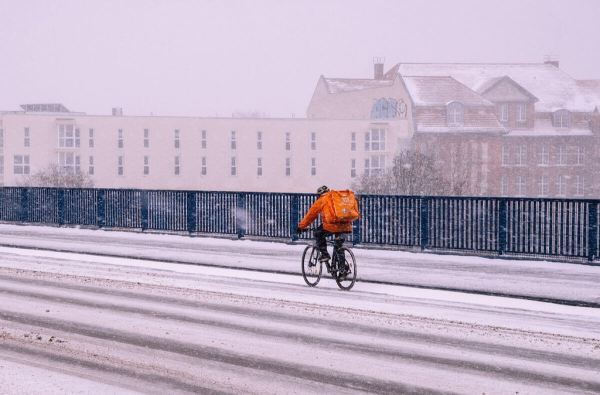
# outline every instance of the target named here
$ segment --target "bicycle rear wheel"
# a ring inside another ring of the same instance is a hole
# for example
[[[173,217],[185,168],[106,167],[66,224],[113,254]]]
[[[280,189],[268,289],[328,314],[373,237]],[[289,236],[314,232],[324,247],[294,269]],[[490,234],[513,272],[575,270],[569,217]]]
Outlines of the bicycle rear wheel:
[[[305,281],[308,285],[313,287],[317,285],[320,280],[322,271],[322,264],[319,260],[320,255],[319,251],[316,247],[312,246],[307,246],[304,251],[302,258],[302,274]]]
[[[342,247],[338,251],[341,255],[342,251],[345,258],[345,264],[334,266],[339,268],[339,270],[334,276],[336,282],[340,289],[345,290],[350,290],[354,285],[356,280],[357,274],[357,270],[355,257],[352,251],[346,247]],[[338,255],[335,255],[333,259],[336,261],[335,264],[337,264]]]

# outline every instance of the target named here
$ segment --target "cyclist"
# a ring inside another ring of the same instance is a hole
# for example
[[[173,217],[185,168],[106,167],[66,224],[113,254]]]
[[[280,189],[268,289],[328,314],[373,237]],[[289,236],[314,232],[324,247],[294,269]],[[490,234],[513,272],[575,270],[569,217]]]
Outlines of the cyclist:
[[[320,186],[317,190],[318,199],[311,207],[306,215],[297,228],[298,234],[306,229],[320,214],[321,216],[322,224],[315,230],[314,234],[317,246],[321,254],[320,261],[326,263],[329,272],[330,270],[329,263],[330,255],[327,250],[327,246],[326,237],[335,235],[335,245],[337,250],[340,250],[345,240],[346,233],[351,233],[352,229],[351,222],[341,222],[335,223],[331,222],[332,218],[327,215],[328,210],[324,210],[331,201],[328,197],[330,190],[327,186]],[[342,250],[339,257],[339,262],[345,262]]]

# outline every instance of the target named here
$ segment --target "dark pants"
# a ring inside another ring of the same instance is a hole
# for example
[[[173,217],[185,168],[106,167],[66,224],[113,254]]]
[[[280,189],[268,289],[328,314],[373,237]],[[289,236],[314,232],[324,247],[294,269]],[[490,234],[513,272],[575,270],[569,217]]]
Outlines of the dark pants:
[[[320,252],[322,257],[326,257],[330,258],[330,255],[327,251],[327,245],[326,238],[332,235],[335,235],[335,246],[338,251],[338,262],[344,262],[344,253],[340,249],[345,241],[346,233],[336,233],[330,232],[324,229],[322,224],[314,231],[314,235],[316,240],[316,244]]]

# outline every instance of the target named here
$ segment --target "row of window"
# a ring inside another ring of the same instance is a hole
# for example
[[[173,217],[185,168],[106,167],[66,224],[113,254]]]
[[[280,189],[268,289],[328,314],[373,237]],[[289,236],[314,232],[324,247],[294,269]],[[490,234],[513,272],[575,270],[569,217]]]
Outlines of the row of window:
[[[71,152],[60,152],[58,158],[59,166],[66,171],[77,172],[81,171],[81,157]],[[365,173],[368,175],[376,175],[381,173],[385,170],[386,162],[386,156],[382,155],[374,155],[365,159]],[[15,155],[13,162],[13,173],[19,175],[25,175],[30,174],[30,155]],[[124,157],[120,155],[117,159],[117,174],[121,176],[124,175]],[[149,156],[143,156],[143,175],[150,175],[150,160]],[[174,156],[174,175],[180,175],[181,171],[181,156]],[[236,176],[238,167],[238,157],[231,157],[230,175]],[[285,159],[285,176],[291,176],[292,172],[292,159],[289,157]],[[201,157],[201,164],[200,175],[207,175],[207,157]],[[317,176],[317,162],[316,158],[311,158],[311,166],[310,170],[311,176]],[[259,157],[257,160],[257,176],[263,176],[263,158]],[[89,155],[88,170],[88,175],[94,175],[94,157]],[[350,177],[356,178],[356,159],[351,159],[351,166]],[[4,157],[0,155],[0,174],[4,174]]]
[[[554,180],[555,190],[555,196],[567,197],[567,191],[568,181],[572,180],[572,192],[575,197],[584,197],[585,181],[583,176],[568,177],[563,175],[564,176],[559,176]],[[550,190],[550,177],[546,176],[539,176],[537,179],[537,195],[540,197],[545,197],[549,196]],[[514,178],[514,192],[515,196],[527,196],[527,179],[523,176],[519,176]],[[508,177],[504,176],[502,178],[501,190],[502,196],[507,196],[509,191],[509,181]]]
[[[80,148],[81,144],[80,129],[76,128],[72,125],[58,124],[58,148]],[[371,129],[365,133],[365,151],[386,151],[386,129]],[[143,136],[143,148],[150,148],[150,136],[149,129],[144,129]],[[124,138],[123,129],[118,129],[117,136],[117,148],[124,148]],[[179,149],[181,144],[180,131],[176,128],[174,131],[174,148]],[[28,148],[31,145],[29,128],[24,128],[24,147]],[[88,133],[88,148],[94,148],[94,129],[89,129]],[[201,136],[201,149],[207,149],[207,131],[202,129]],[[311,132],[310,146],[313,151],[317,149],[317,139],[316,132]],[[230,145],[233,150],[237,149],[237,138],[236,131],[231,131],[231,136]],[[257,150],[263,150],[263,138],[262,131],[257,131]],[[285,132],[285,150],[291,150],[291,132]],[[356,132],[352,132],[351,136],[350,151],[356,151]],[[0,148],[4,146],[3,141],[4,141],[3,130],[0,128]]]
[[[585,159],[585,152],[583,147],[575,147],[559,146],[556,152],[556,165],[567,165],[571,164],[576,165],[584,165]],[[512,159],[508,147],[502,146],[502,165],[505,166],[513,165],[522,166],[527,165],[528,154],[527,150],[527,146],[521,146],[516,148]],[[542,146],[537,149],[537,164],[542,165],[550,165],[550,151],[549,147]]]

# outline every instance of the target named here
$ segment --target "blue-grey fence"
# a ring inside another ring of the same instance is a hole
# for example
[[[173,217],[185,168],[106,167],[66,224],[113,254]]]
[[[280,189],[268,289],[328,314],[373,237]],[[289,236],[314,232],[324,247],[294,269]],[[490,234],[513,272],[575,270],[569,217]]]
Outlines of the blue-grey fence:
[[[357,244],[415,248],[443,251],[463,251],[485,254],[537,257],[563,257],[576,260],[598,261],[600,238],[598,230],[600,200],[449,197],[362,195],[358,197],[362,217],[353,223],[352,243]],[[117,228],[229,235],[285,239],[311,239],[311,234],[296,235],[296,227],[317,197],[313,194],[294,194],[272,193],[101,189],[81,189],[5,187],[0,189],[0,221],[11,222],[80,225]]]

